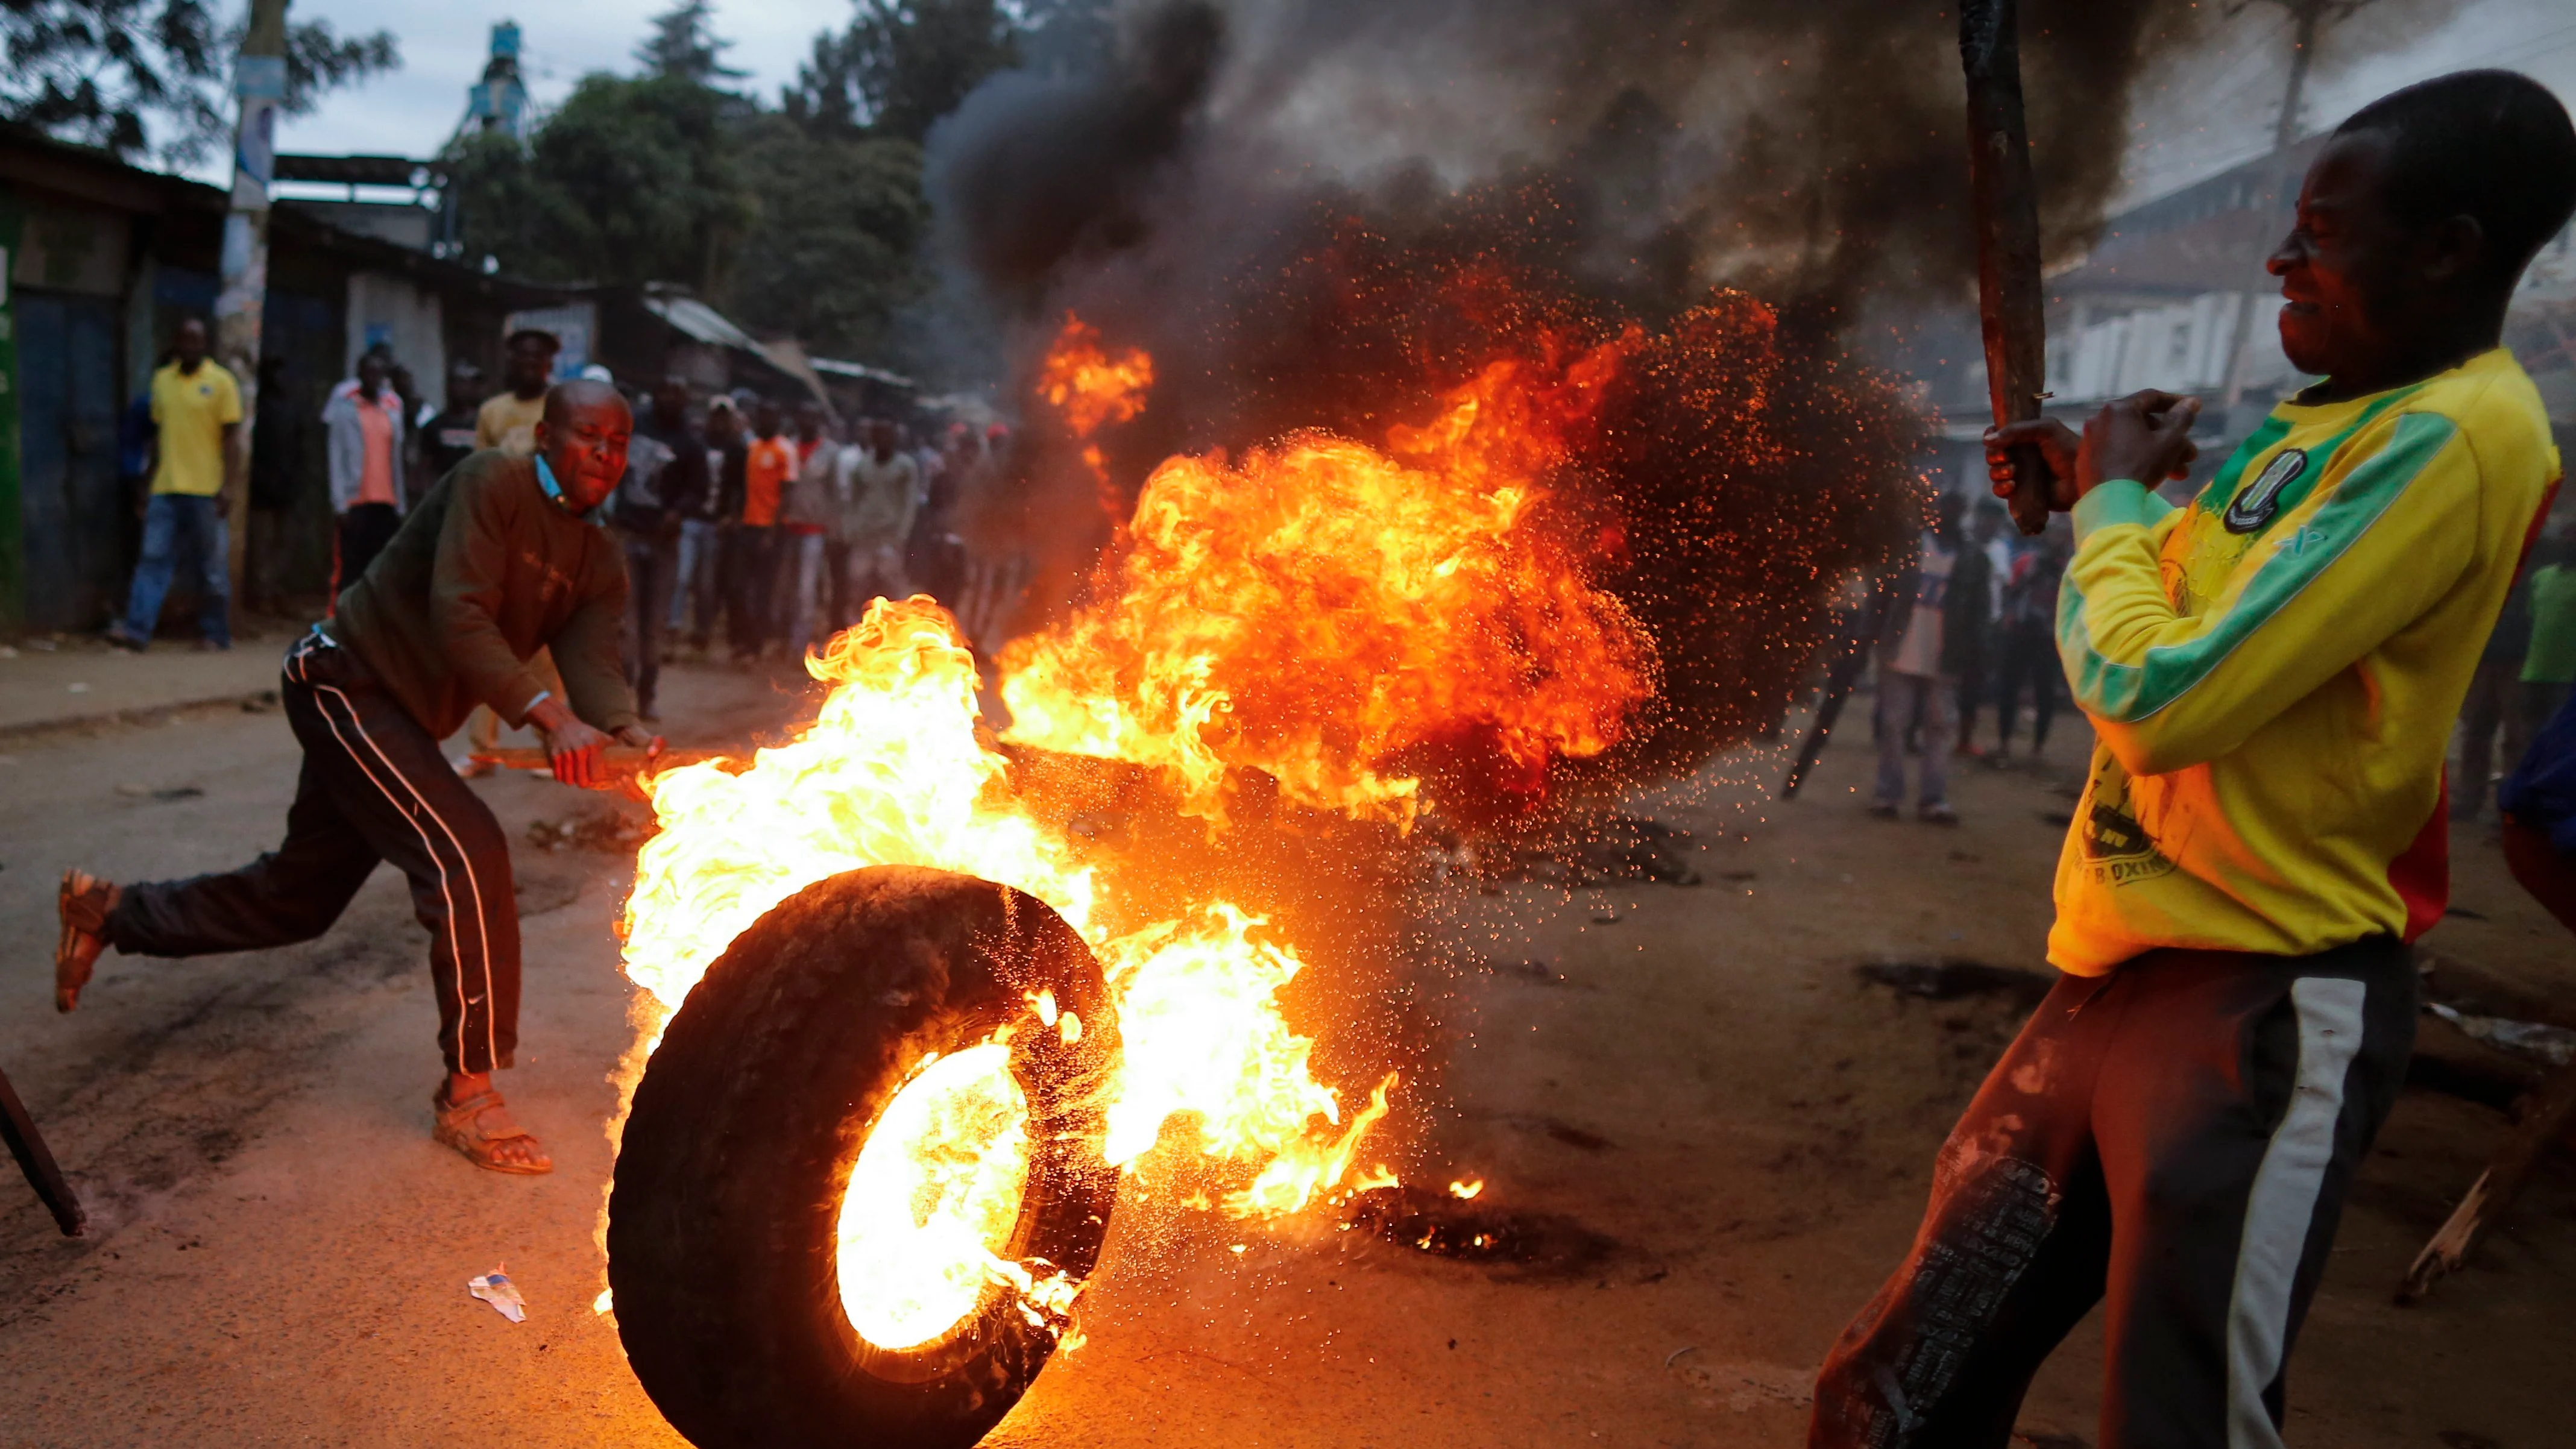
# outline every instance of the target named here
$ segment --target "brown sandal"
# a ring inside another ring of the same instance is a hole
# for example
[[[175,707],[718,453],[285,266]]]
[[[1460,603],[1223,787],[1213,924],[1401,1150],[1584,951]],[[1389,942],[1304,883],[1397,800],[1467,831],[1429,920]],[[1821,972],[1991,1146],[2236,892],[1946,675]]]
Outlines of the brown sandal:
[[[496,1156],[495,1149],[505,1143],[524,1140],[534,1145],[535,1137],[514,1123],[499,1093],[487,1090],[453,1103],[446,1101],[444,1085],[433,1094],[434,1140],[453,1148],[481,1168],[513,1175],[542,1175],[552,1172],[552,1160],[540,1151],[534,1161],[505,1160]]]
[[[77,1008],[79,994],[92,977],[96,960],[104,950],[106,921],[122,893],[117,885],[74,869],[65,871],[58,894],[58,912],[61,928],[55,960],[57,1010],[67,1014]]]

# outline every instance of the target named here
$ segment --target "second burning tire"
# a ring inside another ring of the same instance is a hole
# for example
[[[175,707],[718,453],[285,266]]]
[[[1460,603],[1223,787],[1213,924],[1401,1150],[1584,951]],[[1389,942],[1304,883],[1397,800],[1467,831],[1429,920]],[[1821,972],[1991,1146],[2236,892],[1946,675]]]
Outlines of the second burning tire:
[[[964,1208],[997,1259],[1076,1284],[1094,1268],[1117,1182],[1099,1156],[1104,1096],[1118,1047],[1101,973],[1076,933],[1041,901],[987,881],[915,867],[869,867],[815,884],[773,909],[732,943],[677,1011],[635,1091],[615,1170],[607,1236],[613,1306],[628,1359],[657,1408],[700,1449],[947,1448],[974,1444],[1017,1400],[1052,1351],[1063,1322],[1043,1290],[933,1278],[879,1303],[864,1290],[868,1272],[917,1268],[924,1203]],[[963,1121],[995,1124],[986,1135],[1009,1149],[902,1152]]]

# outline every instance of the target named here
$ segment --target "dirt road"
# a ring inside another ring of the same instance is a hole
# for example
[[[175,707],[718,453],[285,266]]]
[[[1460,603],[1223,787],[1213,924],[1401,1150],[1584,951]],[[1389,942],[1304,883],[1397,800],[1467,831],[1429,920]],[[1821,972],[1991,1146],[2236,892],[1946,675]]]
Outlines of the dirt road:
[[[2008,993],[1928,1002],[1859,979],[1860,963],[1958,958],[2032,969],[2047,919],[2046,883],[2067,802],[2046,773],[1962,771],[1960,830],[1867,820],[1852,792],[1866,764],[1857,742],[1830,752],[1804,799],[1764,805],[1767,758],[1650,813],[1694,834],[1699,886],[1432,888],[1421,905],[1448,963],[1418,982],[1448,1100],[1412,1108],[1432,1177],[1482,1177],[1482,1198],[1538,1240],[1537,1262],[1473,1265],[1426,1255],[1364,1231],[1246,1234],[1207,1214],[1125,1211],[1084,1309],[1085,1346],[1055,1363],[991,1442],[1007,1445],[1789,1445],[1800,1442],[1807,1378],[1835,1331],[1902,1251],[1920,1208],[1934,1146],[2024,1010]],[[610,930],[626,863],[610,853],[520,851],[528,966],[521,1066],[503,1085],[559,1163],[548,1179],[496,1178],[429,1143],[427,1098],[437,1073],[423,944],[396,877],[382,872],[333,934],[291,950],[181,964],[109,957],[78,1015],[49,1010],[53,877],[69,863],[131,879],[226,866],[273,842],[296,759],[281,715],[229,710],[0,743],[0,1017],[0,1057],[93,1206],[93,1236],[64,1243],[14,1178],[0,1178],[0,1445],[675,1444],[622,1363],[611,1324],[589,1308],[603,1281],[594,1238],[628,999]],[[2500,1113],[2410,1090],[2364,1176],[2290,1381],[2292,1444],[2522,1449],[2561,1441],[2576,1272],[2576,1173],[2554,1163],[2470,1271],[2417,1310],[2391,1307],[2387,1292],[2492,1145]],[[2432,943],[2542,982],[2568,970],[2569,944],[2507,881],[2492,847],[2472,831],[2458,844],[2460,906]],[[714,738],[786,719],[794,707],[759,681],[681,667],[665,677],[674,738]],[[2041,1379],[2024,1420],[2037,1443],[2090,1443],[2100,1335],[2088,1324]],[[511,776],[481,787],[514,835],[589,805],[546,782]],[[466,1296],[465,1279],[505,1264],[532,1304],[518,1327]]]

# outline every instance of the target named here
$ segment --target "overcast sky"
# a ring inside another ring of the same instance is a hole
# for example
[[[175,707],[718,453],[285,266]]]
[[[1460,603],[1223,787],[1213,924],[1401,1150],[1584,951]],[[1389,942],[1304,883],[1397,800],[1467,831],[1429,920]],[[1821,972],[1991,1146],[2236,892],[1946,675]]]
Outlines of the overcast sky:
[[[404,68],[359,90],[333,95],[315,113],[283,125],[279,149],[299,153],[431,155],[447,140],[463,113],[466,88],[480,76],[492,22],[517,17],[523,28],[523,69],[540,106],[558,101],[581,75],[594,70],[633,70],[632,50],[669,0],[591,0],[577,7],[482,0],[295,0],[295,17],[328,19],[345,33],[391,28],[400,42]],[[2567,0],[2378,0],[2322,43],[2305,113],[2309,129],[2321,129],[2376,94],[2423,77],[2473,65],[2511,66],[2535,75],[2576,106],[2576,7]],[[2129,199],[2146,199],[2250,157],[2267,148],[2285,72],[2286,18],[2278,5],[2249,5],[2203,52],[2150,75],[2133,111],[2138,140],[2128,160]],[[770,101],[793,78],[816,33],[848,23],[849,0],[736,0],[715,9],[715,31],[734,43],[726,59],[748,74],[738,84]]]

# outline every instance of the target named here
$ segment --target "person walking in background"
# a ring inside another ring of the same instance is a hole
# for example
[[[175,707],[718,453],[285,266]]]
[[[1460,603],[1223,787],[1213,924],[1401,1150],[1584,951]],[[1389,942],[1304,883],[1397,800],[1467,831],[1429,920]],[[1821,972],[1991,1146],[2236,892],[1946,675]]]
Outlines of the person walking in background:
[[[423,490],[433,485],[477,449],[478,410],[486,395],[484,373],[472,361],[459,358],[448,367],[444,407],[421,426],[419,439],[420,469],[419,481]]]
[[[796,469],[786,481],[778,518],[783,550],[777,567],[778,611],[790,661],[802,658],[818,633],[822,609],[828,601],[828,538],[839,517],[835,483],[840,451],[831,444],[826,416],[819,402],[807,401],[797,407]]]
[[[637,422],[637,436],[650,438],[670,449],[674,457],[659,481],[664,533],[671,557],[670,575],[655,622],[656,645],[664,659],[671,654],[680,631],[697,558],[692,555],[689,523],[704,523],[705,513],[714,493],[709,452],[702,434],[688,419],[689,388],[684,379],[667,375],[656,387],[645,415]]]
[[[994,466],[972,426],[961,422],[950,426],[942,466],[927,482],[904,545],[905,573],[910,586],[956,609],[962,601],[966,571],[964,546],[956,531],[965,499],[986,488]]]
[[[114,645],[139,652],[149,643],[176,569],[184,563],[197,572],[200,595],[200,649],[229,650],[228,473],[233,442],[244,416],[236,378],[210,358],[205,322],[191,317],[178,324],[173,359],[154,373],[151,394],[156,461],[145,507],[142,554],[134,573],[125,618],[109,626],[108,639]]]
[[[705,488],[694,511],[683,513],[679,569],[668,621],[671,637],[681,638],[685,611],[693,614],[686,637],[693,652],[706,654],[722,601],[731,598],[728,582],[734,564],[729,555],[741,510],[743,450],[740,415],[730,398],[720,395],[710,403],[701,435]]]
[[[404,402],[388,384],[389,363],[381,353],[370,351],[360,357],[355,381],[336,390],[321,417],[326,430],[331,499],[335,520],[332,596],[360,578],[394,534],[409,503],[404,473]]]
[[[755,406],[752,417],[754,437],[746,448],[741,523],[737,531],[738,549],[737,593],[730,608],[735,659],[740,663],[757,659],[774,635],[776,576],[780,568],[777,524],[785,487],[797,470],[799,461],[793,442],[780,435],[781,414],[776,404],[765,400]]]
[[[2491,787],[2499,777],[2497,749],[2501,737],[2513,733],[2510,723],[2518,704],[2519,677],[2529,650],[2533,626],[2530,567],[2536,560],[2527,560],[2524,572],[2511,593],[2484,648],[2463,704],[2458,731],[2458,765],[2450,780],[2452,820],[2472,823],[2481,816]],[[2515,768],[2516,758],[2509,753],[2502,762],[2503,771]]]
[[[898,429],[899,445],[914,458],[919,479],[914,491],[914,514],[926,506],[929,493],[947,467],[945,454],[931,435],[925,431],[918,431],[910,425],[900,425]],[[863,445],[870,441],[864,437],[855,440]]]
[[[1896,584],[1896,604],[1881,640],[1876,729],[1880,758],[1871,815],[1892,819],[1900,813],[1905,791],[1905,738],[1909,722],[1918,722],[1921,761],[1917,813],[1924,821],[1953,826],[1959,820],[1946,794],[1947,772],[1955,728],[1956,662],[1949,638],[1950,600],[1962,557],[1974,551],[1960,544],[1961,495],[1946,492],[1939,497],[1935,525],[1921,536],[1918,561]]]
[[[1982,753],[1973,743],[1976,721],[1991,692],[1997,654],[1995,628],[2000,609],[2000,588],[2009,560],[2005,509],[1991,496],[1979,498],[1968,510],[1966,547],[1962,548],[1946,599],[1945,640],[1955,661],[1958,705],[1956,748],[1959,754],[1975,757]]]
[[[483,402],[477,413],[476,448],[498,448],[524,457],[534,453],[534,427],[540,419],[561,344],[552,333],[536,329],[521,329],[506,339],[503,390]]]
[[[875,597],[906,597],[905,547],[922,488],[918,456],[900,448],[896,425],[883,419],[864,422],[861,442],[843,451],[840,530],[845,547],[845,586],[851,615],[861,615]]]
[[[419,432],[435,412],[428,405],[411,370],[394,356],[389,346],[380,343],[368,350],[382,356],[387,366],[386,386],[400,399],[404,431],[402,462],[405,479],[416,479],[420,474]]]
[[[2504,752],[2506,760],[2518,763],[2546,722],[2559,710],[2576,681],[2576,567],[2570,567],[2576,552],[2564,535],[2547,535],[2534,553],[2528,588],[2530,616],[2529,636],[2518,680],[2514,708],[2505,726]]]
[[[2072,548],[2066,533],[2055,526],[2038,538],[2020,540],[2010,562],[2002,589],[2003,604],[1996,632],[1996,666],[1997,750],[1994,759],[1998,765],[2010,759],[2011,742],[2018,725],[2024,688],[2029,691],[2033,722],[2030,756],[2035,759],[2043,753],[2059,698],[2059,661],[2053,632],[2058,593]]]
[[[248,478],[249,508],[245,577],[247,601],[256,612],[273,613],[284,609],[281,582],[291,512],[301,492],[308,404],[291,396],[287,381],[287,359],[272,355],[260,360]]]
[[[673,611],[683,515],[701,504],[705,489],[705,450],[686,418],[687,386],[680,379],[667,377],[656,390],[651,407],[635,429],[626,473],[611,500],[610,518],[622,541],[630,586],[630,605],[622,636],[625,671],[636,691],[640,714],[648,721],[658,719],[658,683],[666,621]]]

